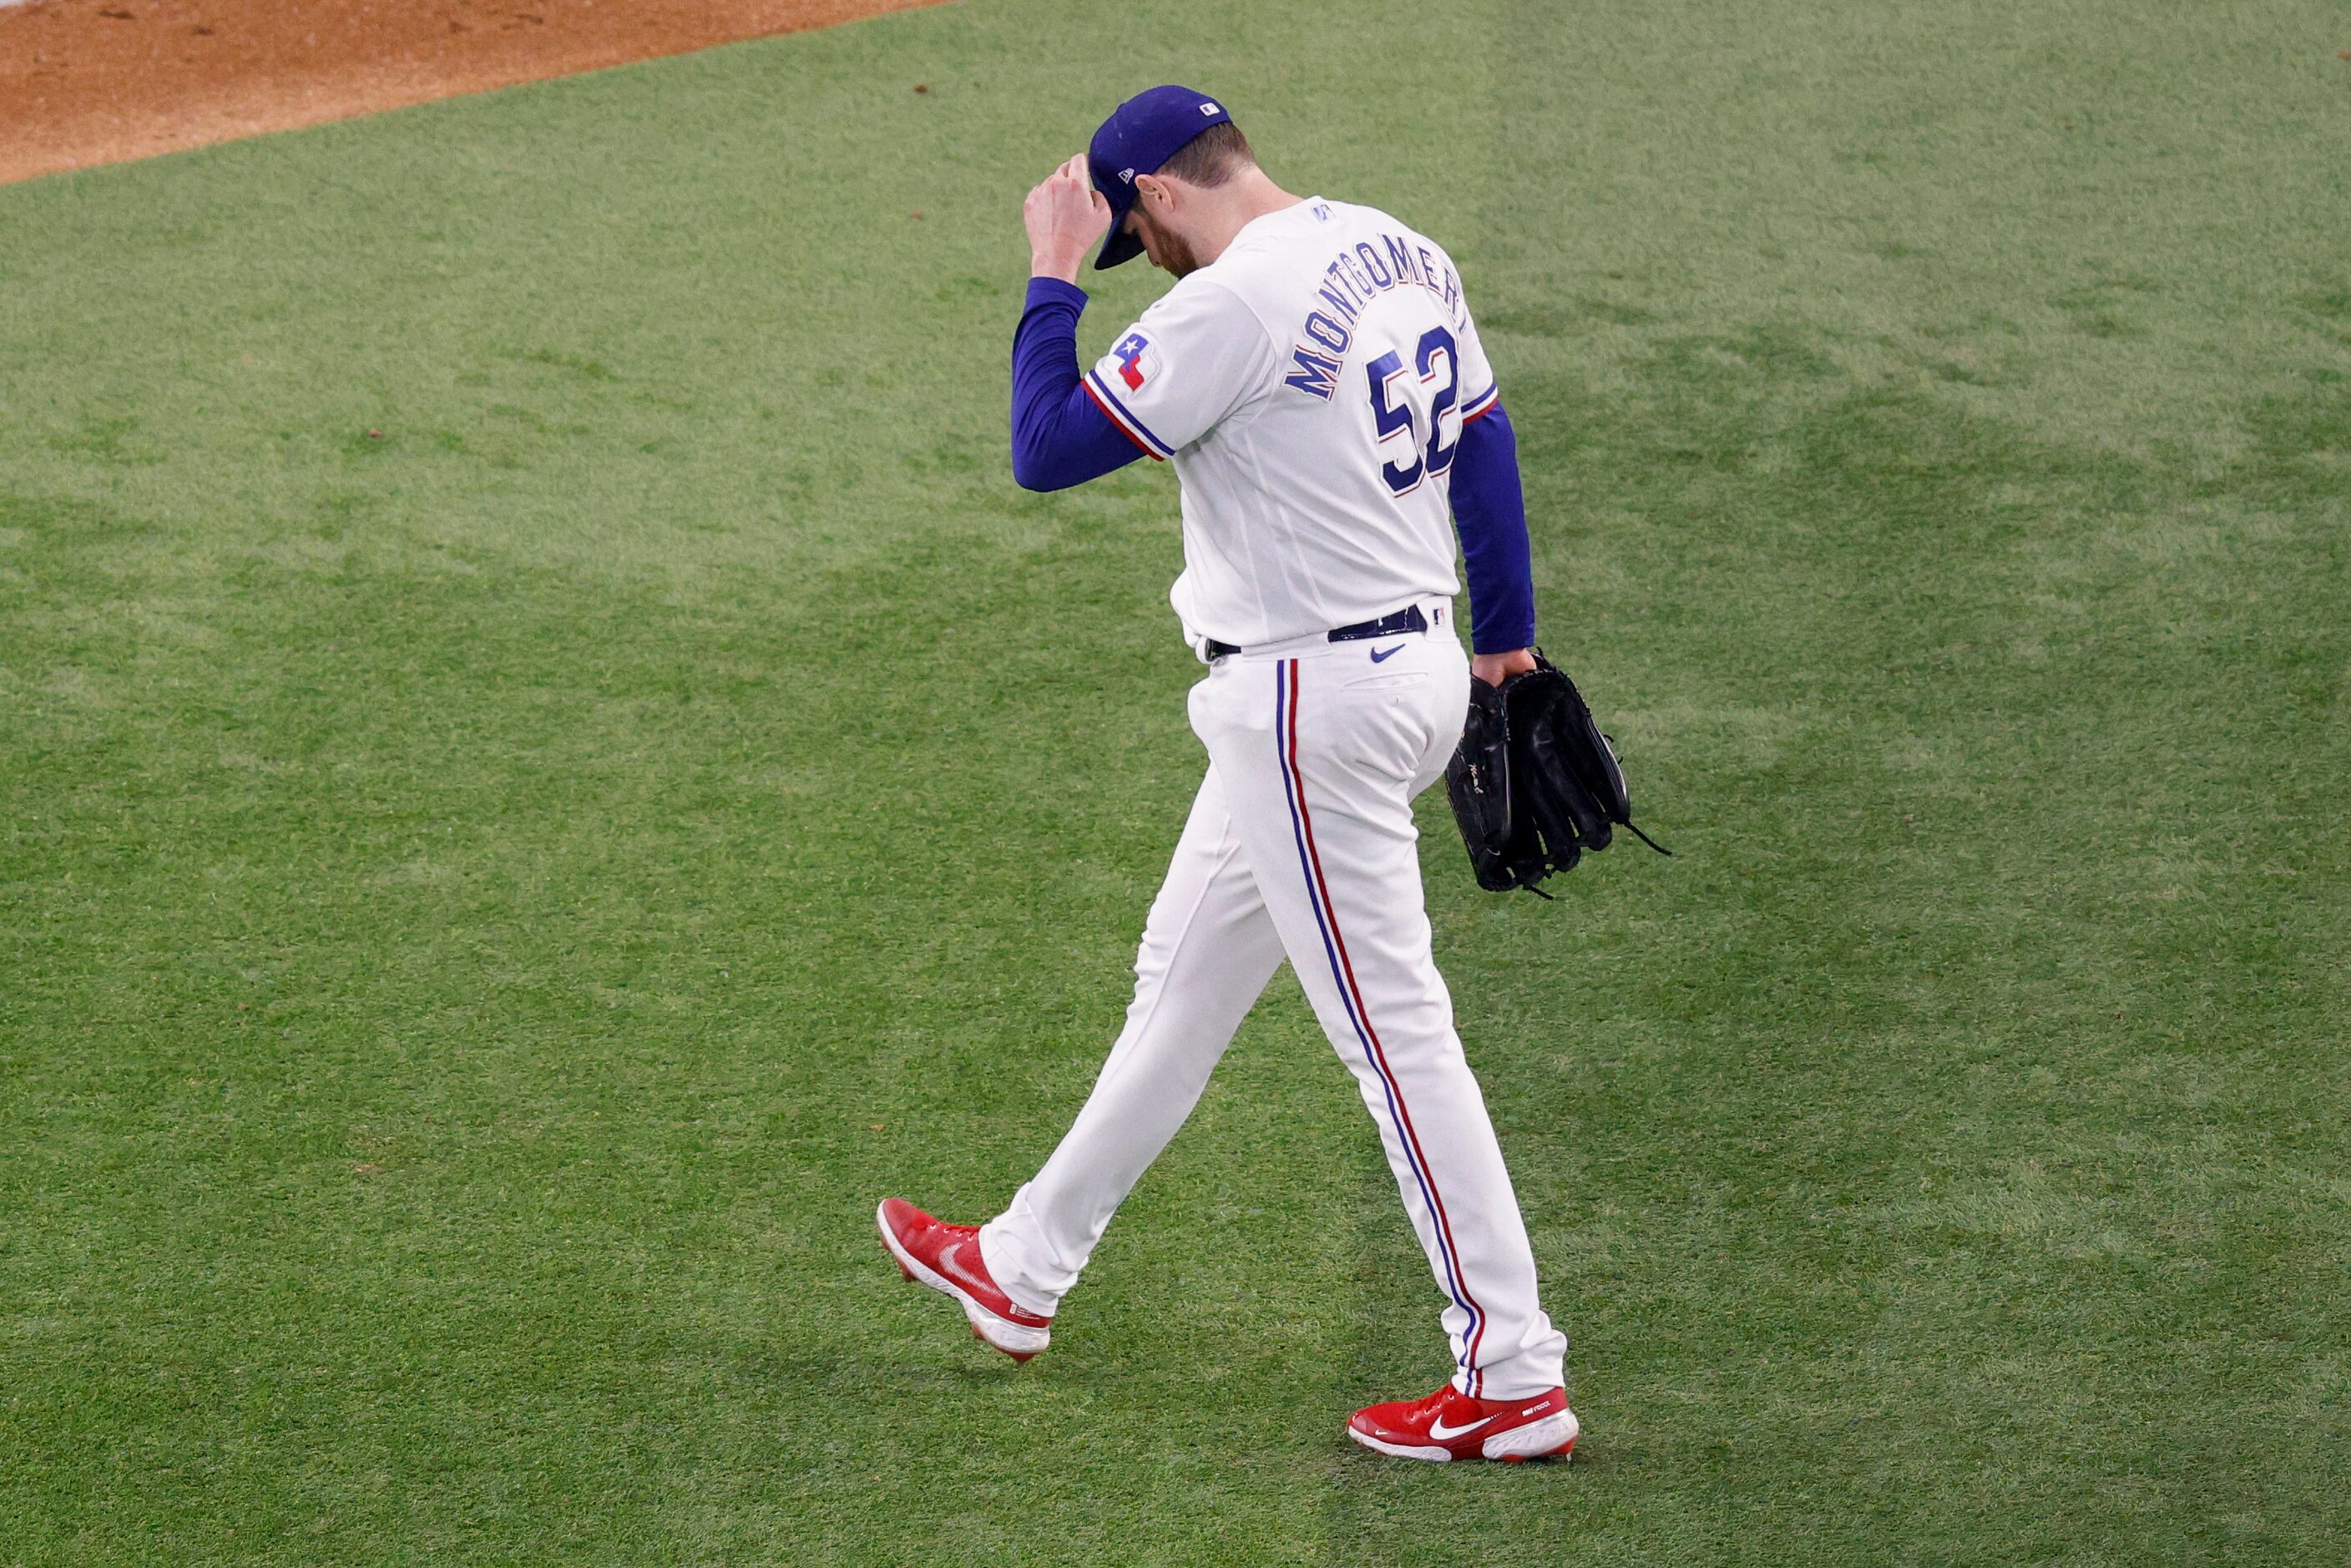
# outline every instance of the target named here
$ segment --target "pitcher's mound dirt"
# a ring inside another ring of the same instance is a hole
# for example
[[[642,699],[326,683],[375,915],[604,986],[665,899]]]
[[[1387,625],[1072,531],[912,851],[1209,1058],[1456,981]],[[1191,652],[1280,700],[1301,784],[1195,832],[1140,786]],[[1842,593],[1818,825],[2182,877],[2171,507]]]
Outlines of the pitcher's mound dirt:
[[[843,22],[936,0],[34,0],[0,9],[0,183],[102,162],[126,160],[749,38]]]

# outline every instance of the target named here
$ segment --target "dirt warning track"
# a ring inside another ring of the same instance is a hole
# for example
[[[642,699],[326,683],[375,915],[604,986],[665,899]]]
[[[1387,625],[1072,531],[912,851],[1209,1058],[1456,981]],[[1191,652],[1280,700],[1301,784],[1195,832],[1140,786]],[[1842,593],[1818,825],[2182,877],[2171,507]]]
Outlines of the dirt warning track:
[[[13,5],[0,0],[0,183],[156,154],[759,37],[837,24],[938,0],[34,0]]]

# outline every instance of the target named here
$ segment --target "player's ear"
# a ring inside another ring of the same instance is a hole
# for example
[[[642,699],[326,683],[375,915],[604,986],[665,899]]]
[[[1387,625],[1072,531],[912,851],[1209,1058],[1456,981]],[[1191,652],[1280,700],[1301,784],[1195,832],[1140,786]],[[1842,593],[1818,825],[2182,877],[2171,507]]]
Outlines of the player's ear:
[[[1155,211],[1164,213],[1173,206],[1174,192],[1169,183],[1155,175],[1148,174],[1137,174],[1133,181],[1140,200],[1149,204]]]

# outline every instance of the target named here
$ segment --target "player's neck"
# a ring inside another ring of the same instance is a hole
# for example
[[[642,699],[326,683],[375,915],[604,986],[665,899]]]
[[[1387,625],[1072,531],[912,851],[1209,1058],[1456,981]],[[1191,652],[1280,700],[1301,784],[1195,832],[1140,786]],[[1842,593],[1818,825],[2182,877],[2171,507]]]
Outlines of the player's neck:
[[[1208,241],[1195,250],[1202,266],[1215,263],[1244,226],[1259,218],[1294,205],[1304,199],[1283,190],[1259,169],[1252,165],[1237,172],[1225,185],[1214,189],[1215,203]]]

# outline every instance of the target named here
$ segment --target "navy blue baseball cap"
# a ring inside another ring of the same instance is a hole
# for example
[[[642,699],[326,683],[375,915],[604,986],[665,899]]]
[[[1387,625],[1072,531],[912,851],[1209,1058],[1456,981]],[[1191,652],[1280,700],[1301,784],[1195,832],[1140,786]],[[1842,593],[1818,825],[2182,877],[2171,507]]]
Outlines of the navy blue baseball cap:
[[[1088,154],[1092,182],[1111,205],[1112,224],[1095,265],[1096,270],[1115,267],[1144,252],[1140,238],[1122,232],[1135,198],[1134,175],[1156,172],[1176,152],[1213,126],[1230,122],[1231,117],[1217,99],[1175,84],[1151,88],[1119,105],[1093,135]]]

